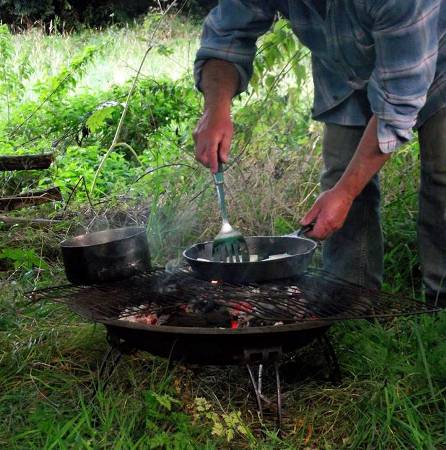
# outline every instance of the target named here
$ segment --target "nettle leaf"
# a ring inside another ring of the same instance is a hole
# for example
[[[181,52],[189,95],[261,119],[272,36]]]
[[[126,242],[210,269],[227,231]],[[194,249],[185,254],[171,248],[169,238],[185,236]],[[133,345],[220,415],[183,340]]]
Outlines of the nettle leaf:
[[[102,104],[90,115],[86,122],[86,126],[88,127],[91,132],[95,132],[99,129],[105,124],[106,120],[110,118],[115,110],[119,107],[123,107],[124,105],[120,103],[112,101],[110,101]]]

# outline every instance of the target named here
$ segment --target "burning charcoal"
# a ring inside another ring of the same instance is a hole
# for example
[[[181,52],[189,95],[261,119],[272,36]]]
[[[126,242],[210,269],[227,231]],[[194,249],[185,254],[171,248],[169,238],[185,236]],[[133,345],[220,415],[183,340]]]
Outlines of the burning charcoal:
[[[168,315],[158,315],[154,313],[151,314],[135,316],[135,321],[139,323],[142,323],[148,325],[155,325],[157,326],[165,324],[168,320],[170,316]]]
[[[120,320],[131,322],[137,322],[137,320],[136,316],[132,315],[127,315],[125,316],[120,316],[119,319]]]
[[[195,311],[198,312],[208,313],[216,309],[218,306],[214,301],[210,300],[202,300],[193,304]]]
[[[190,314],[195,312],[194,306],[193,303],[186,303],[188,304],[184,304],[178,305],[178,310],[184,313],[188,313]]]
[[[222,308],[223,309],[215,310],[207,314],[206,314],[205,318],[211,326],[221,326],[221,324],[226,324],[229,326],[231,318],[230,314],[229,313],[226,309]]]
[[[194,314],[182,313],[179,311],[171,315],[166,322],[167,325],[173,326],[196,327],[218,327],[229,328],[231,325],[231,317],[226,309],[218,309],[206,314]]]
[[[253,318],[253,316],[242,312],[238,312],[237,314],[233,314],[232,317],[232,323],[231,328],[242,328],[250,326],[250,322]],[[234,326],[234,323],[238,324],[236,325],[238,326]]]
[[[292,295],[302,295],[302,291],[297,286],[293,285],[287,287],[287,292]]]
[[[138,306],[129,306],[122,310],[119,316],[119,319],[124,319],[127,317],[137,315],[140,310],[145,308],[145,305],[140,305]]]
[[[156,315],[152,314],[148,314],[146,315],[131,315],[119,318],[121,319],[119,320],[123,320],[136,323],[141,323],[147,325],[155,325],[158,319]]]
[[[253,305],[247,302],[241,301],[237,302],[230,302],[229,312],[233,315],[235,316],[239,316],[248,313],[253,312],[255,308],[254,307]]]

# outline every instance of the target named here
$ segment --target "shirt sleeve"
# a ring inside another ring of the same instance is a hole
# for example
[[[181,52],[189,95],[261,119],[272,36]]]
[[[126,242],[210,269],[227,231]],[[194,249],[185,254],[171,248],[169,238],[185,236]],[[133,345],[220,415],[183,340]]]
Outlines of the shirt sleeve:
[[[368,96],[371,108],[378,120],[378,137],[380,149],[383,153],[390,153],[410,139],[420,110],[425,105],[428,89],[434,80],[438,50],[438,23],[441,0],[373,0],[370,15],[374,22],[372,29],[375,44],[376,58],[375,67],[368,84]]]
[[[275,2],[252,0],[220,0],[218,6],[211,11],[205,20],[201,41],[201,45],[197,53],[194,66],[194,75],[197,88],[200,89],[202,68],[207,59],[220,59],[233,63],[237,69],[240,77],[240,82],[237,94],[246,90],[253,71],[253,62],[256,51],[256,41],[258,37],[268,31],[273,21],[276,9],[270,5]]]

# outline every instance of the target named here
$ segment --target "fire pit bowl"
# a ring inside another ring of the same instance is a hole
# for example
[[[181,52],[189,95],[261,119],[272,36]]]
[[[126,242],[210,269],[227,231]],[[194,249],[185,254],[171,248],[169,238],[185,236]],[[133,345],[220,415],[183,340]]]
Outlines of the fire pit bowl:
[[[185,363],[208,365],[235,365],[243,363],[246,350],[252,351],[265,349],[280,348],[284,353],[292,352],[305,346],[324,335],[331,326],[331,321],[317,320],[301,323],[278,326],[271,326],[234,329],[227,329],[196,327],[160,326],[150,326],[119,320],[110,320],[103,322],[111,336],[131,347],[147,351],[154,355]]]
[[[73,284],[87,285],[104,282],[119,280],[127,278],[150,269],[150,253],[145,229],[141,227],[127,227],[84,234],[65,240],[60,244],[67,278]]]

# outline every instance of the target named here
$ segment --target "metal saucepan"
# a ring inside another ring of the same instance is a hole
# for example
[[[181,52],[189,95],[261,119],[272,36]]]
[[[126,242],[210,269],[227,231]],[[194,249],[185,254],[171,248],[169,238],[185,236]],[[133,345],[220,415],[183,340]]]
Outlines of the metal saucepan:
[[[184,251],[183,256],[195,272],[202,278],[209,280],[216,280],[235,283],[241,283],[260,282],[293,277],[306,270],[310,262],[317,245],[314,240],[299,236],[309,228],[288,236],[271,236],[247,237],[246,239],[250,255],[257,261],[239,263],[219,262],[212,261],[212,241],[196,244]]]
[[[143,227],[127,227],[83,234],[61,242],[61,246],[66,275],[69,281],[75,284],[91,284],[122,279],[129,277],[137,273],[147,271],[150,267],[150,256],[146,232]]]

